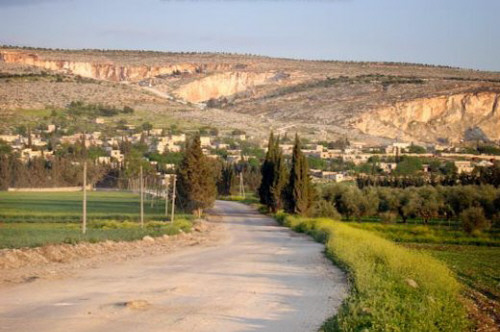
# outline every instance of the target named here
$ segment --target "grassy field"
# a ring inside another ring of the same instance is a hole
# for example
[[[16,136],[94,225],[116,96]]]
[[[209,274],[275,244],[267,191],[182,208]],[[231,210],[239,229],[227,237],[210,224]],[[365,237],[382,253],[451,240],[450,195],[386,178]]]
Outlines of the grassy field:
[[[477,307],[469,310],[477,329],[487,330],[500,323],[500,235],[498,229],[488,231],[475,236],[469,235],[458,229],[441,226],[424,226],[397,224],[365,223],[349,223],[350,226],[359,229],[367,230],[392,241],[396,241],[409,248],[427,253],[444,262],[455,274],[457,278],[465,287],[464,291],[466,297],[472,300],[471,305]]]
[[[408,243],[421,243],[440,244],[474,245],[489,246],[500,246],[500,230],[495,229],[475,235],[466,234],[461,228],[452,226],[442,225],[429,225],[429,226],[413,224],[386,224],[378,222],[351,222],[348,224],[353,227],[368,230],[376,233],[395,242]]]
[[[82,210],[82,192],[70,192],[66,193],[58,192],[51,193],[25,192],[0,192],[0,222],[77,222],[81,220]],[[88,220],[99,220],[138,221],[140,218],[140,204],[139,195],[133,193],[121,192],[88,192],[87,210],[88,216]],[[164,201],[158,201],[152,208],[149,200],[145,200],[145,220],[165,220],[164,208]]]
[[[191,216],[176,213],[176,220],[173,224],[165,222],[164,207],[164,201],[158,201],[152,208],[149,201],[145,200],[145,229],[140,228],[139,219],[140,204],[138,194],[119,192],[88,192],[88,229],[85,235],[81,234],[80,226],[82,211],[82,192],[58,193],[38,193],[0,192],[0,248],[15,248],[40,246],[46,244],[89,242],[95,242],[109,240],[131,241],[142,238],[146,235],[155,236],[166,234],[176,234],[181,231],[188,232],[191,228]]]
[[[461,286],[447,266],[428,254],[402,247],[372,232],[353,227],[345,223],[324,219],[292,217],[285,214],[277,214],[277,218],[281,223],[298,231],[310,234],[318,240],[325,243],[328,253],[337,264],[345,268],[351,281],[351,294],[337,315],[324,325],[323,331],[463,331],[468,329],[466,311],[460,299]]]

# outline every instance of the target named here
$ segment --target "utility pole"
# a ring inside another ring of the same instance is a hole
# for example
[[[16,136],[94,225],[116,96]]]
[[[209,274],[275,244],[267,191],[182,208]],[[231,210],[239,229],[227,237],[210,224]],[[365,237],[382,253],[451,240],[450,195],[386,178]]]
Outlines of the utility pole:
[[[168,193],[170,177],[167,178],[169,179],[164,181],[166,181],[165,196],[165,217],[168,217],[168,200],[169,193]]]
[[[87,187],[86,189],[87,183],[87,163],[88,162],[84,161],[83,168],[83,206],[82,227],[82,234],[86,234],[87,213],[87,191],[86,193]]]
[[[141,164],[140,169],[140,216],[141,228],[145,227],[144,226],[144,187],[143,172],[143,168]]]
[[[175,204],[176,196],[176,176],[174,173],[173,178],[173,184],[172,201],[171,217],[171,221],[173,224],[174,220]]]
[[[240,185],[239,183],[240,194],[244,199],[245,197],[244,183],[243,178],[243,171],[241,171],[240,174]]]

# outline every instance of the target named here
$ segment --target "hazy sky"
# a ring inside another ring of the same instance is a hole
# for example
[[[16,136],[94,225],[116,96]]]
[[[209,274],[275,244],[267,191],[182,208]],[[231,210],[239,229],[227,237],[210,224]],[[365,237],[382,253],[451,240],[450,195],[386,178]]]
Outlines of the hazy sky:
[[[500,0],[324,0],[320,1],[210,0],[187,1],[165,0],[0,0],[0,44],[9,44],[63,48],[143,49],[169,51],[222,51],[308,59],[399,61],[448,65],[470,68],[500,71]]]

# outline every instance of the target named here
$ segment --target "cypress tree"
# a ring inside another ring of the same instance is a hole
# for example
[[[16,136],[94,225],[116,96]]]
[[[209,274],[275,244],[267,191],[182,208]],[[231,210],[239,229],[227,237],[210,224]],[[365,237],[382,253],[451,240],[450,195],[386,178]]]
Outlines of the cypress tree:
[[[222,166],[220,179],[219,180],[217,184],[218,186],[218,191],[220,195],[230,195],[231,193],[232,186],[235,175],[234,168],[232,164],[225,162]]]
[[[271,132],[269,137],[268,148],[265,159],[262,165],[261,170],[262,177],[261,184],[258,191],[259,191],[260,202],[268,207],[270,211],[275,212],[282,207],[282,195],[284,187],[285,187],[287,178],[286,173],[286,167],[282,152],[279,146],[279,138],[275,140],[273,132]]]
[[[258,189],[259,199],[260,197],[260,203],[269,207],[270,198],[271,196],[270,191],[271,185],[273,181],[273,166],[272,161],[274,158],[274,152],[275,147],[274,140],[274,135],[272,131],[271,132],[269,138],[268,144],[268,148],[266,154],[265,159],[261,167],[261,173],[262,177],[261,179],[261,183]]]
[[[208,161],[202,152],[199,135],[196,135],[191,142],[187,144],[184,157],[179,166],[177,171],[178,181],[178,191],[180,202],[186,207],[188,211],[195,213],[201,218],[202,210],[209,207],[215,202],[216,190],[215,177]]]
[[[308,173],[309,171],[306,157],[304,155],[301,150],[301,144],[298,135],[296,135],[292,159],[292,166],[286,191],[286,212],[303,215],[307,215],[312,205],[314,193],[312,185]]]
[[[273,180],[270,189],[270,199],[269,206],[270,210],[274,213],[279,209],[283,208],[283,194],[287,184],[287,171],[285,162],[281,148],[279,146],[279,136],[278,139],[275,141],[272,165],[273,165]]]

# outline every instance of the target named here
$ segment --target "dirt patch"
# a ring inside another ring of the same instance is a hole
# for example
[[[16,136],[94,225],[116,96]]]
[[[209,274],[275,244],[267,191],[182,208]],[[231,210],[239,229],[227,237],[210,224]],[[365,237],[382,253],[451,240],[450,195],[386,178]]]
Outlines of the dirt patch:
[[[166,235],[154,238],[146,237],[141,240],[129,242],[122,242],[106,241],[98,243],[89,243],[49,245],[35,248],[9,249],[0,249],[0,287],[8,284],[29,282],[42,278],[48,279],[61,278],[72,274],[78,269],[88,267],[95,267],[106,262],[117,262],[143,256],[161,254],[196,245],[211,245],[223,237],[223,225],[206,221],[204,222],[196,223],[191,233],[182,233],[170,236]]]

